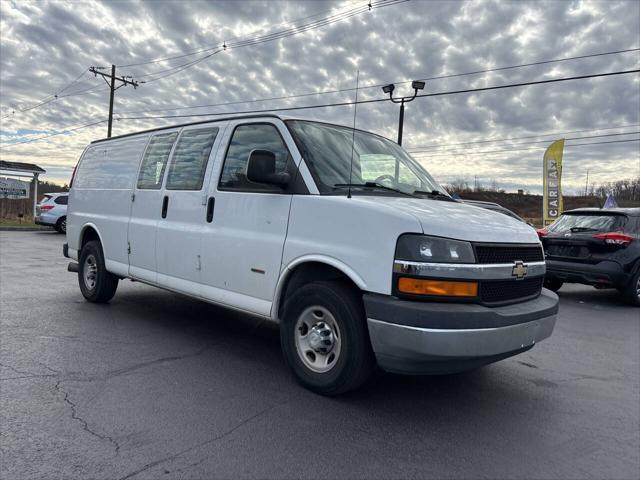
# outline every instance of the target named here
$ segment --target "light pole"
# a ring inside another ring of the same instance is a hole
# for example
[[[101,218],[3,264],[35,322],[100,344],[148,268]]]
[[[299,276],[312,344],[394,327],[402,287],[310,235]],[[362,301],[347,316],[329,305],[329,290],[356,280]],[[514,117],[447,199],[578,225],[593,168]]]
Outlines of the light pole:
[[[400,146],[402,143],[402,139],[404,116],[404,104],[408,103],[416,98],[418,91],[424,89],[425,85],[425,81],[412,81],[412,87],[414,90],[413,96],[409,97],[405,97],[393,98],[393,94],[395,87],[394,83],[387,85],[382,88],[384,93],[388,93],[390,100],[394,103],[400,103],[400,110],[398,132],[398,140],[397,142]]]

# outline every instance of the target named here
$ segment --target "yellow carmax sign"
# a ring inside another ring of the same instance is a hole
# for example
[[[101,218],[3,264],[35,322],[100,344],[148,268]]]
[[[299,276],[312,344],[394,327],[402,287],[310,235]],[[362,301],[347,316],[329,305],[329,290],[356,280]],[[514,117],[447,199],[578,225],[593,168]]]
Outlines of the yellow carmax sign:
[[[543,204],[543,208],[544,226],[553,222],[561,215],[563,208],[561,185],[562,161],[563,156],[564,138],[554,142],[548,147],[544,155],[543,162],[543,187],[544,191]]]

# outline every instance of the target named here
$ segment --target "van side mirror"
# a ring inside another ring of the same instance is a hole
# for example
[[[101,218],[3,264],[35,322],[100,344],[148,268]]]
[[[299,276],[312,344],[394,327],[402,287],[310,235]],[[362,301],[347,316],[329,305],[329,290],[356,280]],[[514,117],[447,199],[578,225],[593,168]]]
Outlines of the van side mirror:
[[[266,150],[253,150],[250,155],[247,168],[247,179],[252,182],[274,185],[285,186],[290,182],[290,175],[285,172],[276,173],[276,157],[273,152]]]

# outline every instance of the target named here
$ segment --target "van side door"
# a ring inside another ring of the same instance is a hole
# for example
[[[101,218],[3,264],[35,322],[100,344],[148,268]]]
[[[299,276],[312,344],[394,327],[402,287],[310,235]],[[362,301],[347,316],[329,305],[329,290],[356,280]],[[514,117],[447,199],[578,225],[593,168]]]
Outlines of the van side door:
[[[178,131],[152,134],[145,150],[131,199],[132,203],[130,219],[128,229],[129,255],[129,276],[157,284],[156,241],[157,224],[161,217],[158,206],[161,202],[162,194],[162,186],[169,157],[178,135]]]
[[[284,243],[286,236],[292,194],[297,187],[296,163],[290,152],[298,152],[282,122],[258,121],[249,123],[245,120],[230,122],[225,140],[226,151],[221,150],[221,161],[217,162],[207,201],[210,211],[204,225],[202,241],[202,296],[213,301],[262,315],[269,315],[276,285],[279,277]],[[292,180],[287,187],[253,183],[247,179],[247,165],[250,154],[254,150],[268,150],[276,155],[276,171],[290,173]]]
[[[201,263],[201,237],[206,215],[206,193],[204,189],[205,181],[210,173],[210,157],[214,157],[219,144],[220,124],[191,126],[183,129],[173,151],[160,201],[154,205],[160,216],[158,223],[157,242],[158,283],[171,289],[194,295],[199,295]]]

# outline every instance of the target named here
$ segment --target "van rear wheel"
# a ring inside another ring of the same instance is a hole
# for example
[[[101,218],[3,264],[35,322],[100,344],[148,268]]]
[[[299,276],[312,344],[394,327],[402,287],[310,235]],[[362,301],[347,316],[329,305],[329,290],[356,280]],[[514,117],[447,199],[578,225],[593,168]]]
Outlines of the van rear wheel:
[[[95,303],[105,303],[112,299],[115,294],[118,284],[118,277],[110,273],[106,270],[102,248],[99,241],[90,241],[83,246],[79,260],[78,279],[81,292],[87,301]]]
[[[357,388],[367,380],[375,365],[374,356],[371,348],[362,301],[356,290],[340,281],[311,282],[301,287],[287,299],[280,329],[282,350],[287,364],[298,381],[308,389],[324,395],[337,395]]]

